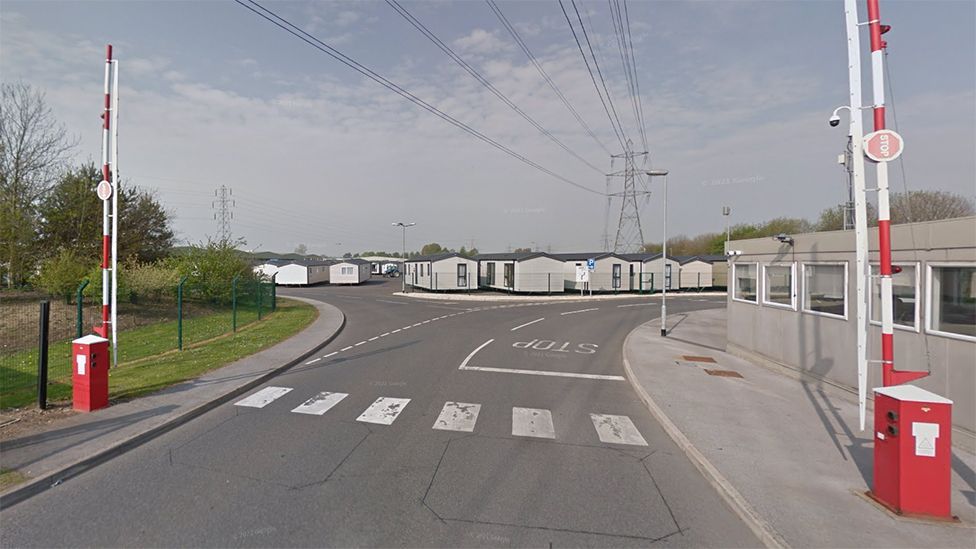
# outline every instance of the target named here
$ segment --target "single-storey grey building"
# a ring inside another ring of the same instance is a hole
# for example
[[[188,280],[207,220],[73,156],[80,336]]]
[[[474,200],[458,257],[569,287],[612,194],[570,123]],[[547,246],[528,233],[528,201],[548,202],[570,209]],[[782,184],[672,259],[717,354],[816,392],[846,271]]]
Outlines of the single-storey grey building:
[[[371,275],[371,263],[367,260],[355,259],[345,259],[334,263],[329,267],[330,273],[329,283],[334,285],[339,284],[360,284],[368,280]]]
[[[479,287],[503,290],[519,293],[551,293],[564,291],[565,268],[564,261],[543,252],[481,254],[475,257],[479,266]]]
[[[625,254],[624,257],[633,264],[630,270],[634,273],[632,285],[633,290],[642,292],[659,291],[666,286],[668,290],[676,290],[680,288],[678,277],[680,265],[675,257],[669,256],[665,261],[663,254],[659,253],[647,253]]]
[[[329,267],[335,262],[331,260],[299,260],[280,266],[277,271],[277,275],[275,279],[277,285],[312,285],[329,281]]]
[[[856,306],[855,235],[853,230],[792,235],[792,244],[767,237],[729,242],[730,260],[727,335],[729,352],[796,370],[814,379],[855,390],[857,386],[856,355]],[[894,365],[901,370],[929,371],[929,375],[911,383],[952,400],[955,431],[972,441],[969,447],[976,446],[976,304],[976,216],[956,219],[891,226],[893,263],[901,270],[893,275],[894,317]],[[868,351],[868,389],[882,386],[880,363],[880,278],[872,277],[867,283]],[[869,261],[873,275],[878,273],[877,230],[869,231]]]
[[[637,289],[635,285],[635,267],[626,256],[607,252],[594,252],[590,253],[563,253],[549,254],[554,258],[563,262],[564,282],[566,291],[578,291],[586,289],[596,292],[625,292]],[[577,282],[576,278],[577,266],[586,267],[589,259],[594,259],[596,268],[589,274],[589,283]]]
[[[477,279],[478,265],[477,261],[454,252],[422,256],[417,256],[406,261],[406,284],[413,287],[436,291],[467,290],[477,290]]]

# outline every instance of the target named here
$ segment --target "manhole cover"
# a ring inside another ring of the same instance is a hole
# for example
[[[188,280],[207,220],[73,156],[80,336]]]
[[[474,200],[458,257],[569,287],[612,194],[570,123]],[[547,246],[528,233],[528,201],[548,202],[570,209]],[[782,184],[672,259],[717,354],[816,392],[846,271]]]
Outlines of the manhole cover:
[[[682,360],[693,362],[716,363],[715,359],[705,356],[682,356]]]
[[[743,376],[736,371],[728,370],[713,370],[705,369],[706,373],[713,376],[726,377],[743,378]]]

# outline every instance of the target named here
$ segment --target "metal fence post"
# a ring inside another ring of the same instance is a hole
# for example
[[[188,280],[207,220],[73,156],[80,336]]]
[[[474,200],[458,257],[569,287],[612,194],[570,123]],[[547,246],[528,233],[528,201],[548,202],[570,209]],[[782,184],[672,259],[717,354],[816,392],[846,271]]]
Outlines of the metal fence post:
[[[39,327],[39,333],[38,344],[39,348],[38,359],[38,370],[37,383],[38,407],[43,410],[46,409],[48,374],[49,321],[50,307],[49,301],[45,300],[40,302]]]
[[[651,273],[651,277],[650,282],[651,286],[650,289],[650,293],[654,294],[654,286],[655,288],[654,279],[654,273]]]
[[[89,284],[89,279],[84,279],[79,285],[76,292],[76,338],[81,338],[83,334],[83,291]]]
[[[177,328],[178,350],[183,351],[183,287],[188,277],[186,276],[182,276],[179,281],[177,289],[177,295],[178,323]]]
[[[277,306],[276,297],[276,279],[277,273],[274,273],[271,278],[272,305],[272,311],[276,311],[276,304]]]
[[[232,280],[232,331],[236,333],[237,325],[237,288],[240,275],[236,275]]]
[[[257,319],[261,320],[262,316],[263,294],[262,282],[258,281],[256,282],[257,294]]]

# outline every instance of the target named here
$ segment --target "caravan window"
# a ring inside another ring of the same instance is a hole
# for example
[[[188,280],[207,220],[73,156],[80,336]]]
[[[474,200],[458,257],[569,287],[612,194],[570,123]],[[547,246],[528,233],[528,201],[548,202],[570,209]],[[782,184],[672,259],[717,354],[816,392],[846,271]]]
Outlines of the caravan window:
[[[457,287],[467,287],[467,264],[463,263],[459,263],[457,266]]]

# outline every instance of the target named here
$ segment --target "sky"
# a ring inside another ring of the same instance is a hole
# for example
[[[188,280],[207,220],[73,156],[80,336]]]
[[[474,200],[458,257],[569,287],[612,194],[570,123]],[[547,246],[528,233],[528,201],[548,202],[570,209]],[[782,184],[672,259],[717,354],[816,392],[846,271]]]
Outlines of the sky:
[[[493,148],[366,78],[234,2],[22,2],[0,2],[0,81],[23,81],[44,92],[54,114],[78,142],[72,162],[99,161],[104,45],[111,42],[120,66],[119,172],[125,182],[153,190],[172,215],[180,243],[199,243],[218,233],[212,204],[216,187],[230,186],[235,201],[231,231],[250,249],[292,251],[301,244],[318,254],[401,249],[401,232],[391,222],[416,222],[407,232],[408,250],[430,242],[496,253],[521,246],[554,251],[601,250],[607,228],[606,172],[611,171],[611,155],[622,151],[557,0],[496,2],[536,58],[597,137],[590,137],[548,86],[485,2],[402,2],[403,7],[531,118],[594,168],[568,153],[493,95],[383,1],[261,2],[284,18],[449,115],[542,167],[597,193],[582,190]],[[646,168],[668,169],[668,235],[724,231],[723,205],[732,207],[731,223],[753,223],[784,216],[816,219],[820,211],[846,200],[846,174],[836,162],[846,143],[846,121],[833,129],[826,122],[834,108],[848,101],[846,44],[842,1],[627,1],[648,154]],[[976,1],[881,1],[891,83],[888,125],[905,136],[904,164],[892,170],[892,191],[937,189],[976,196]],[[607,2],[577,2],[625,134],[643,151]],[[640,201],[644,241],[661,241],[663,181],[654,177]],[[862,38],[865,101],[871,97],[866,27]],[[612,240],[621,206],[614,201],[609,214]]]

